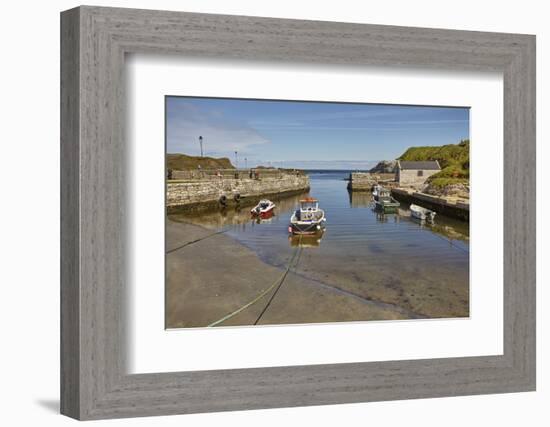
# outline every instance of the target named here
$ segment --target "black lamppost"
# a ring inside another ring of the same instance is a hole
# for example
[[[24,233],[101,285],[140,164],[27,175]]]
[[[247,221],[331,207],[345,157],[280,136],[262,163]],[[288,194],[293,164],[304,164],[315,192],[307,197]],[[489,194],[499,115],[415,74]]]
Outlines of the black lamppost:
[[[237,155],[238,153],[237,151],[233,152],[235,153],[235,159],[236,165],[236,169],[238,169],[238,159]]]
[[[201,153],[201,157],[205,157],[203,155],[203,137],[201,136],[199,136],[199,140]]]

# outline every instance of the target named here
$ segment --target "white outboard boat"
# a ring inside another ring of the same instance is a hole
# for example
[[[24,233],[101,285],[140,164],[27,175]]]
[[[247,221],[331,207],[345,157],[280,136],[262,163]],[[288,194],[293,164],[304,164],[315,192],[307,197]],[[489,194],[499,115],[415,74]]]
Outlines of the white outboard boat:
[[[416,218],[420,220],[424,220],[433,221],[437,213],[433,211],[414,204],[410,205],[411,216]]]
[[[251,216],[262,218],[262,219],[269,218],[273,215],[275,206],[276,206],[272,201],[265,199],[259,202],[255,207],[251,209]]]

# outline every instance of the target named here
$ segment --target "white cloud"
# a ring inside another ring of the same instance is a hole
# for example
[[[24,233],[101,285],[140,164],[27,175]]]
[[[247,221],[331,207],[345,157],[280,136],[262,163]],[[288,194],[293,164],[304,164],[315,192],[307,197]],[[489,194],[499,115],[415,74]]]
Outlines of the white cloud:
[[[180,102],[171,106],[167,115],[167,151],[173,153],[183,153],[193,155],[200,154],[199,136],[203,137],[204,154],[215,156],[230,156],[235,150],[241,152],[252,146],[270,143],[270,141],[244,122],[239,123],[225,118],[223,113],[215,110],[206,112],[189,103]]]

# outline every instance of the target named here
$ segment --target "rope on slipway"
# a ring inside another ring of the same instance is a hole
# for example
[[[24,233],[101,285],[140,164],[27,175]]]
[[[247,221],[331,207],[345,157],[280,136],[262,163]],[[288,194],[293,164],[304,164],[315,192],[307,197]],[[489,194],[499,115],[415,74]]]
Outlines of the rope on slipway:
[[[167,254],[177,251],[183,248],[211,237],[228,232],[230,230],[226,229],[228,230],[223,230],[216,232],[210,234],[203,237],[186,243],[182,245],[172,249],[166,251]]]
[[[266,290],[262,292],[252,300],[247,303],[236,310],[230,313],[218,320],[208,325],[207,327],[213,327],[218,325],[235,316],[259,301],[276,287],[277,287],[274,293],[254,323],[255,326],[265,312],[272,301],[276,293],[278,292],[286,278],[295,260],[299,259],[299,255],[302,251],[300,244],[291,257],[285,270],[280,277],[275,280]],[[294,266],[294,268],[297,264],[297,261]],[[301,241],[301,235],[300,237],[300,243]]]
[[[273,300],[280,289],[290,270],[291,265],[293,261],[291,261],[281,281],[264,308],[261,312],[258,317],[254,323],[254,325],[257,325],[261,318],[267,310]],[[296,252],[297,254],[298,255],[295,257],[296,261],[294,268],[295,267],[297,266],[303,249],[300,244],[301,242],[301,234],[300,237],[300,241],[299,246]]]

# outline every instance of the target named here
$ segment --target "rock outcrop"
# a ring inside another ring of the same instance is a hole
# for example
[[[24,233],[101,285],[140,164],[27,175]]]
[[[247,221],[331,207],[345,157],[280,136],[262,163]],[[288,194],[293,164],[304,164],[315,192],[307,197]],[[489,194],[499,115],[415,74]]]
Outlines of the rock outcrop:
[[[437,186],[429,184],[423,189],[424,193],[432,195],[448,197],[452,197],[460,199],[469,199],[469,186],[461,183],[455,183],[444,186]]]
[[[381,161],[374,167],[368,172],[373,173],[394,173],[396,168],[397,162],[394,160],[386,161],[388,160],[384,160],[382,161]]]

